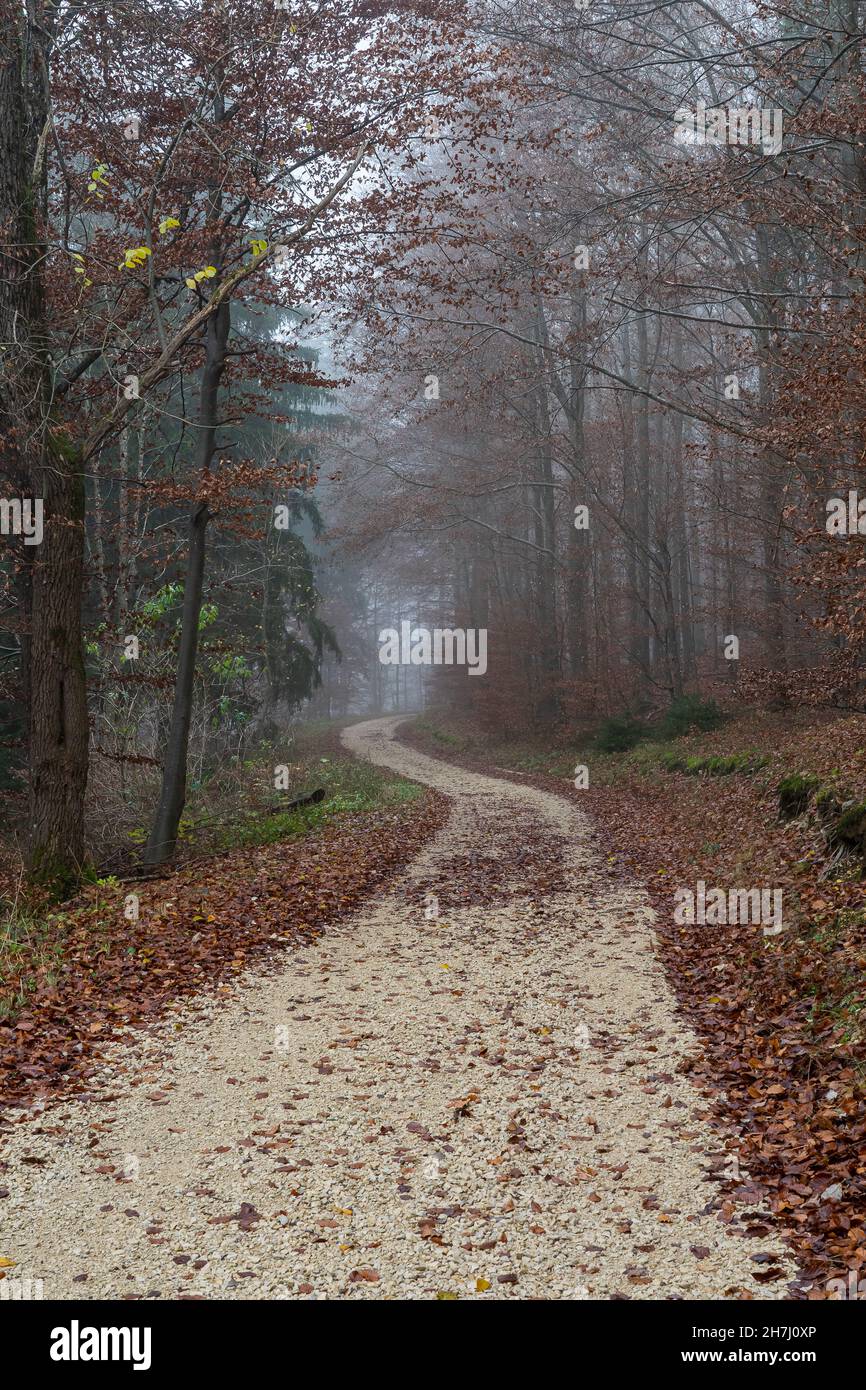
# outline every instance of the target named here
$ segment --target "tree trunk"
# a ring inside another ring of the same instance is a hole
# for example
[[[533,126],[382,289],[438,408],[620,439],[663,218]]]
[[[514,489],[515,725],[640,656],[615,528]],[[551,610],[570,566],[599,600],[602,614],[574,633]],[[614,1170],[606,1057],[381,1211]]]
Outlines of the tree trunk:
[[[568,672],[574,680],[586,678],[589,672],[589,618],[591,610],[591,596],[590,592],[592,561],[591,530],[575,527],[575,508],[579,505],[589,505],[591,500],[589,485],[589,463],[585,425],[586,421],[586,368],[577,356],[573,354],[570,365],[570,387],[568,403],[569,439],[571,454],[571,486],[569,494],[566,593]],[[574,293],[572,299],[572,324],[577,343],[583,343],[586,330],[586,295]],[[593,520],[597,528],[600,519],[597,515]]]
[[[69,893],[78,881],[84,857],[83,814],[87,779],[89,730],[81,626],[81,608],[84,568],[84,485],[73,459],[52,450],[43,470],[42,494],[45,508],[44,539],[33,570],[31,677],[32,682],[30,743],[31,809],[29,865],[31,877],[59,894]]]
[[[644,695],[648,692],[653,656],[650,622],[652,610],[652,596],[650,584],[650,496],[652,465],[650,442],[649,396],[640,394],[636,403],[636,480],[638,492],[636,501],[637,567],[638,596],[636,617],[641,625],[637,634],[636,649],[638,656],[640,689]],[[644,392],[650,389],[650,376],[647,316],[642,311],[637,318],[636,328],[638,360],[637,365],[637,382]],[[642,267],[645,274],[646,260],[644,256]]]
[[[194,507],[189,522],[188,557],[177,671],[170,732],[164,761],[160,799],[144,855],[145,864],[158,865],[171,858],[175,850],[179,825],[185,803],[188,751],[206,552],[206,530],[209,514],[206,502]]]
[[[188,558],[174,699],[169,737],[164,761],[160,799],[144,855],[145,864],[158,865],[173,857],[181,816],[185,805],[188,750],[205,567],[207,525],[210,515],[206,501],[200,501],[194,507],[189,520]],[[215,449],[219,387],[226,360],[226,349],[230,328],[230,304],[224,300],[208,320],[206,331],[206,356],[202,374],[198,419],[197,477],[204,479]]]
[[[48,72],[54,11],[38,3],[25,11],[6,2],[0,8],[0,338],[5,349],[0,376],[0,439],[2,472],[23,495],[43,504],[43,539],[38,546],[22,548],[24,564],[17,589],[25,607],[21,617],[21,684],[29,709],[30,804],[28,865],[32,877],[60,895],[71,890],[78,878],[84,855],[83,829],[88,749],[86,690],[81,631],[81,606],[84,564],[84,487],[76,452],[50,424],[51,369],[42,277],[46,248],[41,239],[47,196],[45,145],[48,129]]]

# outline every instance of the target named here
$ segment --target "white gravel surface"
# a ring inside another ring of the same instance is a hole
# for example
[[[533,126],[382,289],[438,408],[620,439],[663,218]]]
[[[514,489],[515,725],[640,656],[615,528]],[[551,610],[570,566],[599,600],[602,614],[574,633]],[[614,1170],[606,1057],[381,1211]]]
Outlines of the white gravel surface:
[[[327,932],[316,946],[295,952],[221,996],[177,1007],[157,1030],[114,1048],[93,1099],[55,1106],[18,1124],[3,1149],[0,1255],[17,1263],[10,1276],[43,1280],[44,1298],[644,1298],[784,1298],[785,1282],[762,1286],[753,1277],[779,1249],[770,1237],[750,1239],[706,1209],[719,1193],[707,1172],[721,1142],[700,1117],[703,1101],[677,1066],[698,1044],[679,1019],[653,947],[652,916],[643,894],[612,881],[590,843],[587,819],[570,802],[547,792],[452,767],[392,741],[398,718],[355,725],[342,736],[350,750],[442,791],[454,800],[451,820],[387,893]],[[472,903],[472,857],[488,858],[515,827],[540,828],[566,855],[562,889],[540,900],[505,859],[494,902]],[[427,920],[422,890],[457,855],[468,904]]]

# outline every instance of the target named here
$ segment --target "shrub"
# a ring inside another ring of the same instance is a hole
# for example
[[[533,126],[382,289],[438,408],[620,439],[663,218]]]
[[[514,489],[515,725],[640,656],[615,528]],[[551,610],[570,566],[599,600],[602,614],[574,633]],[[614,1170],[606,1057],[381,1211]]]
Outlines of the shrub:
[[[716,729],[723,722],[724,716],[714,700],[704,701],[697,695],[691,694],[676,698],[661,719],[660,732],[664,738],[679,738],[694,728],[706,732]]]
[[[629,751],[647,736],[648,730],[644,724],[628,716],[615,716],[604,721],[596,738],[596,746],[601,752],[612,753]]]

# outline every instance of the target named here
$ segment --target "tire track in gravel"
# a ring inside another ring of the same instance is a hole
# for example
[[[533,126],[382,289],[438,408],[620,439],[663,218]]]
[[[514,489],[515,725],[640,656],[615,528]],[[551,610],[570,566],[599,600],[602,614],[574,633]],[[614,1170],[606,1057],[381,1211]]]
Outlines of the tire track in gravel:
[[[3,1152],[0,1254],[17,1262],[9,1276],[43,1279],[45,1298],[663,1298],[785,1298],[785,1279],[762,1286],[753,1276],[771,1263],[793,1277],[770,1237],[751,1237],[714,1214],[720,1192],[708,1173],[719,1139],[700,1117],[700,1097],[676,1067],[698,1044],[679,1017],[653,947],[652,915],[642,892],[608,881],[586,817],[563,797],[441,763],[393,740],[397,717],[345,729],[347,748],[452,797],[452,817],[389,891],[328,932],[317,945],[282,957],[223,996],[179,1005],[159,1028],[113,1051],[88,1100],[54,1107],[17,1125]],[[515,852],[516,834],[541,850],[539,887],[531,858]],[[439,885],[443,907],[437,920],[428,895]]]

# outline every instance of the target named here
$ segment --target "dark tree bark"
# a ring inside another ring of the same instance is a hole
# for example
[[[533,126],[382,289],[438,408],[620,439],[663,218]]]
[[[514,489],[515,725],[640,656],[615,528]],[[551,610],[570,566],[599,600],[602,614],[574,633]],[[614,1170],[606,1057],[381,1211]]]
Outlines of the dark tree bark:
[[[24,495],[43,500],[44,538],[25,555],[19,585],[22,602],[22,684],[29,706],[30,815],[28,860],[31,876],[61,896],[76,884],[84,857],[83,817],[88,765],[88,726],[81,626],[84,555],[84,488],[78,455],[50,419],[51,369],[42,277],[46,250],[41,238],[47,191],[45,147],[49,129],[49,65],[54,7],[40,2],[24,10],[10,0],[4,0],[0,9],[0,342],[0,431],[3,474],[17,481]]]
[[[158,865],[173,857],[186,796],[187,762],[206,557],[206,533],[210,514],[206,500],[194,505],[189,520],[188,557],[174,698],[169,738],[164,759],[160,799],[144,855],[146,864]],[[197,424],[196,475],[203,480],[213,458],[218,424],[219,387],[226,361],[226,351],[230,328],[230,302],[225,299],[207,321],[205,362],[203,366]]]
[[[650,445],[650,420],[648,391],[651,383],[647,315],[639,312],[636,324],[637,350],[637,379],[641,392],[636,401],[636,434],[637,496],[635,502],[635,529],[638,547],[636,559],[638,592],[636,617],[640,626],[636,635],[636,651],[638,655],[639,677],[644,694],[649,690],[648,680],[652,664],[651,630],[652,600],[650,581],[650,491],[653,469]],[[646,256],[641,261],[641,269],[645,272]]]
[[[189,519],[188,557],[173,708],[168,742],[164,760],[160,799],[144,855],[145,864],[158,865],[173,857],[186,796],[188,753],[206,557],[206,533],[210,515],[206,497],[194,506]],[[205,331],[205,358],[202,370],[197,423],[195,474],[203,485],[215,453],[220,385],[225,366],[231,325],[230,296],[226,296],[207,320]],[[225,119],[226,108],[218,72],[212,114],[215,127]],[[212,186],[208,191],[210,220],[217,226],[222,210],[220,190]],[[211,246],[210,261],[217,267],[221,266],[223,250],[218,235]]]

